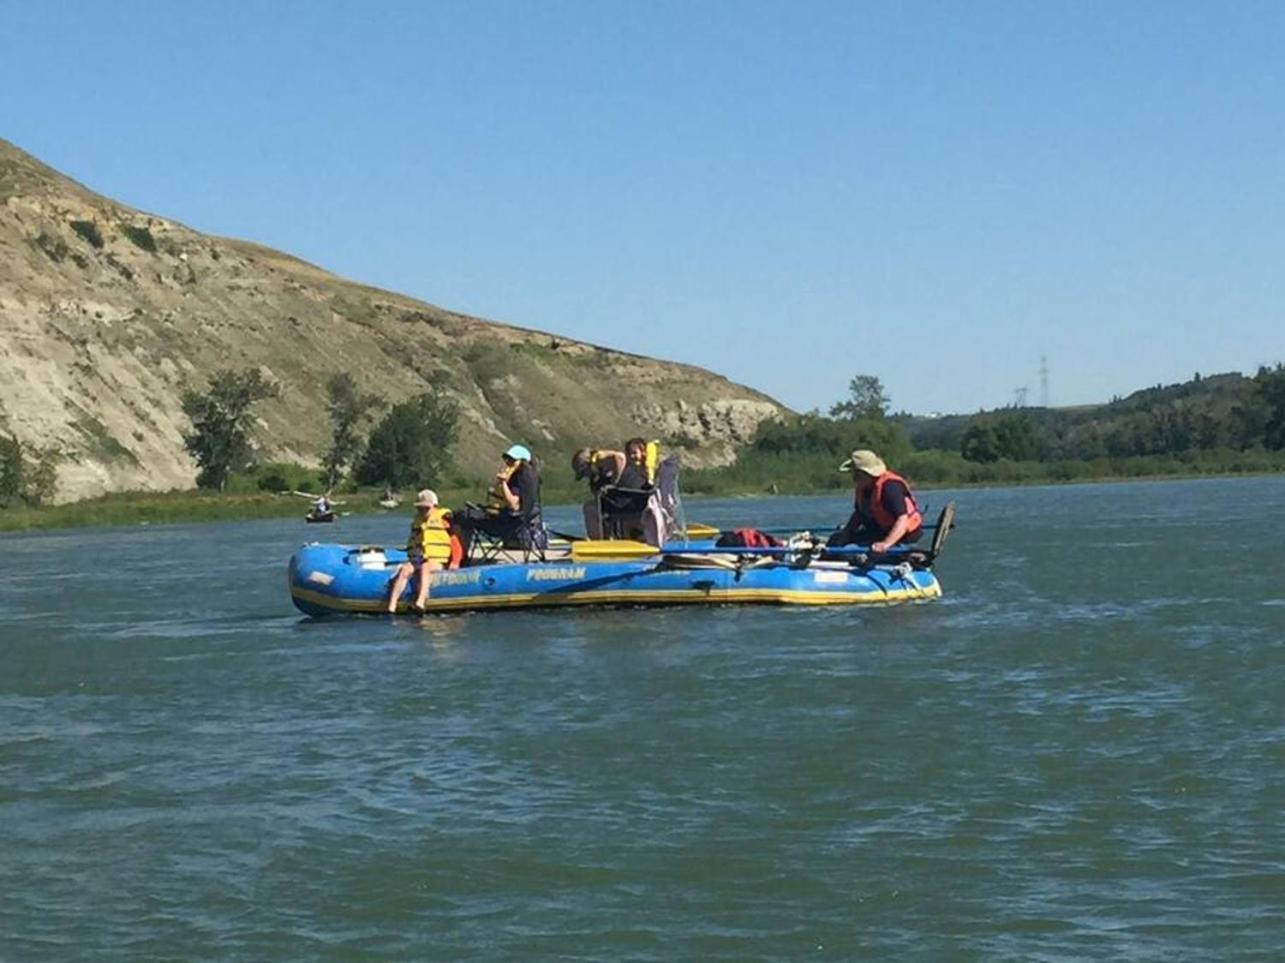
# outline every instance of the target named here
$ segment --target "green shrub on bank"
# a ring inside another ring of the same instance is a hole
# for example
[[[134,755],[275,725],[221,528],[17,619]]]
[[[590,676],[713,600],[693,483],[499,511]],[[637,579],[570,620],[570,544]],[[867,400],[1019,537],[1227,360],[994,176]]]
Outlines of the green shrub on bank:
[[[136,246],[149,253],[155,254],[157,250],[155,239],[148,228],[129,225],[121,225],[121,232]]]
[[[91,220],[71,220],[69,223],[72,230],[95,249],[101,249],[104,245],[104,240],[95,222]]]
[[[16,530],[132,524],[152,524],[264,518],[301,513],[301,499],[259,493],[234,495],[208,491],[184,491],[165,493],[118,493],[68,504],[38,508],[23,506],[0,511],[0,530]]]
[[[42,448],[21,442],[14,436],[0,436],[0,507],[7,507],[17,499],[29,506],[37,509],[55,493],[57,479],[57,466],[62,456],[53,448]]]
[[[275,493],[295,491],[320,492],[325,490],[324,474],[318,469],[291,462],[274,462],[256,466],[246,471],[234,473],[228,477],[226,492],[237,494],[256,492]]]

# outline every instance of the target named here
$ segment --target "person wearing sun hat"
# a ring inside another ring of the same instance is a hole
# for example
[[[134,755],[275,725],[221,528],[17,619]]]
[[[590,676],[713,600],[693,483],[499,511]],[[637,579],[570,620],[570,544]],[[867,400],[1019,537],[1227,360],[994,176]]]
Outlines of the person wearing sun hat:
[[[480,531],[503,539],[506,544],[525,549],[543,549],[547,542],[541,517],[539,472],[532,453],[525,445],[513,444],[502,454],[502,464],[488,493],[486,509],[469,509],[456,515],[457,527],[460,531],[467,557],[473,532]]]
[[[412,608],[423,613],[427,604],[431,572],[447,567],[457,567],[459,558],[459,543],[452,539],[451,512],[439,506],[438,497],[431,488],[418,491],[415,503],[416,515],[412,521],[407,546],[407,560],[398,567],[391,584],[387,608],[388,613],[395,613],[405,587],[412,576],[418,574],[418,590]]]
[[[868,544],[874,553],[883,553],[898,544],[913,543],[921,537],[923,529],[922,514],[906,480],[888,469],[884,461],[870,449],[855,449],[839,467],[839,471],[851,474],[854,484],[854,509],[846,524],[827,539],[827,544],[832,547],[854,544]]]

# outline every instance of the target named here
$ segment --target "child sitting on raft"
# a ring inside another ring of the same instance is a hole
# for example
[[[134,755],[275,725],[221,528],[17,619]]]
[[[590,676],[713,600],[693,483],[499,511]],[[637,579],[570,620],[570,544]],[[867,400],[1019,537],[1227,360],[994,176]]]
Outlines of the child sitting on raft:
[[[451,534],[450,511],[438,507],[438,496],[429,488],[418,492],[415,504],[416,513],[412,521],[407,546],[407,561],[399,566],[392,581],[386,612],[396,613],[398,603],[408,581],[413,575],[418,574],[418,590],[412,607],[418,612],[423,613],[427,603],[432,572],[442,569],[452,562],[456,554]]]

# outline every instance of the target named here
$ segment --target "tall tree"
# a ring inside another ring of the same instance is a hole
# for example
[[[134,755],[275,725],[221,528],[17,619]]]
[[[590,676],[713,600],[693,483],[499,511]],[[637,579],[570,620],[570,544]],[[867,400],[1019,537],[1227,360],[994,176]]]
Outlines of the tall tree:
[[[62,457],[55,448],[42,448],[21,442],[14,436],[0,436],[0,506],[6,505],[15,497],[19,497],[28,504],[37,507],[54,494],[57,480],[57,463]]]
[[[331,422],[332,436],[331,445],[324,457],[323,466],[326,473],[328,488],[333,488],[342,476],[345,468],[356,463],[362,451],[363,443],[359,430],[361,423],[383,401],[378,395],[361,393],[354,379],[346,371],[332,376],[327,383],[328,407]]]
[[[890,401],[879,378],[865,374],[854,376],[849,385],[849,399],[835,404],[830,409],[831,417],[855,420],[861,418],[883,418],[886,414]]]
[[[182,395],[182,409],[192,422],[193,432],[184,438],[185,446],[200,468],[197,478],[198,486],[223,491],[230,473],[250,467],[253,452],[249,431],[253,406],[259,402],[277,396],[277,388],[265,380],[256,368],[239,372],[224,368],[213,375],[208,389],[204,394],[188,388]]]
[[[994,427],[987,421],[975,421],[966,429],[961,440],[961,456],[970,462],[987,463],[997,461],[1000,457],[999,444]]]
[[[1273,370],[1261,368],[1255,380],[1259,383],[1261,395],[1265,403],[1264,446],[1269,449],[1276,450],[1285,448],[1285,365],[1278,364]]]
[[[1038,430],[1030,417],[1021,411],[1002,414],[994,422],[994,436],[999,457],[1016,461],[1033,460],[1039,457],[1039,445]]]
[[[21,443],[13,436],[0,436],[0,504],[7,504],[9,500],[21,495],[23,483],[23,452]]]
[[[357,480],[364,484],[384,484],[396,489],[436,483],[451,464],[451,449],[456,437],[459,407],[450,399],[433,392],[427,392],[392,407],[372,432],[366,450],[357,467]]]

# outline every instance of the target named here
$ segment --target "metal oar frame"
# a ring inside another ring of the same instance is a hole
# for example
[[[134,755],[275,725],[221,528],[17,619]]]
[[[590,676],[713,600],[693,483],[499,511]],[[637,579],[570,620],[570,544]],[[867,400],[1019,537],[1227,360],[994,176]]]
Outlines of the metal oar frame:
[[[929,569],[940,554],[954,523],[956,505],[952,501],[944,507],[935,525],[933,538],[928,549],[919,549],[912,546],[895,547],[886,552],[878,553],[872,551],[869,546],[855,545],[830,547],[814,535],[803,544],[768,547],[717,547],[686,548],[679,546],[667,546],[661,550],[663,557],[662,566],[686,555],[690,560],[702,556],[735,556],[734,566],[738,572],[766,559],[780,558],[791,567],[806,568],[819,559],[840,559],[848,561],[853,567],[867,569],[883,564],[907,564],[916,569]]]

